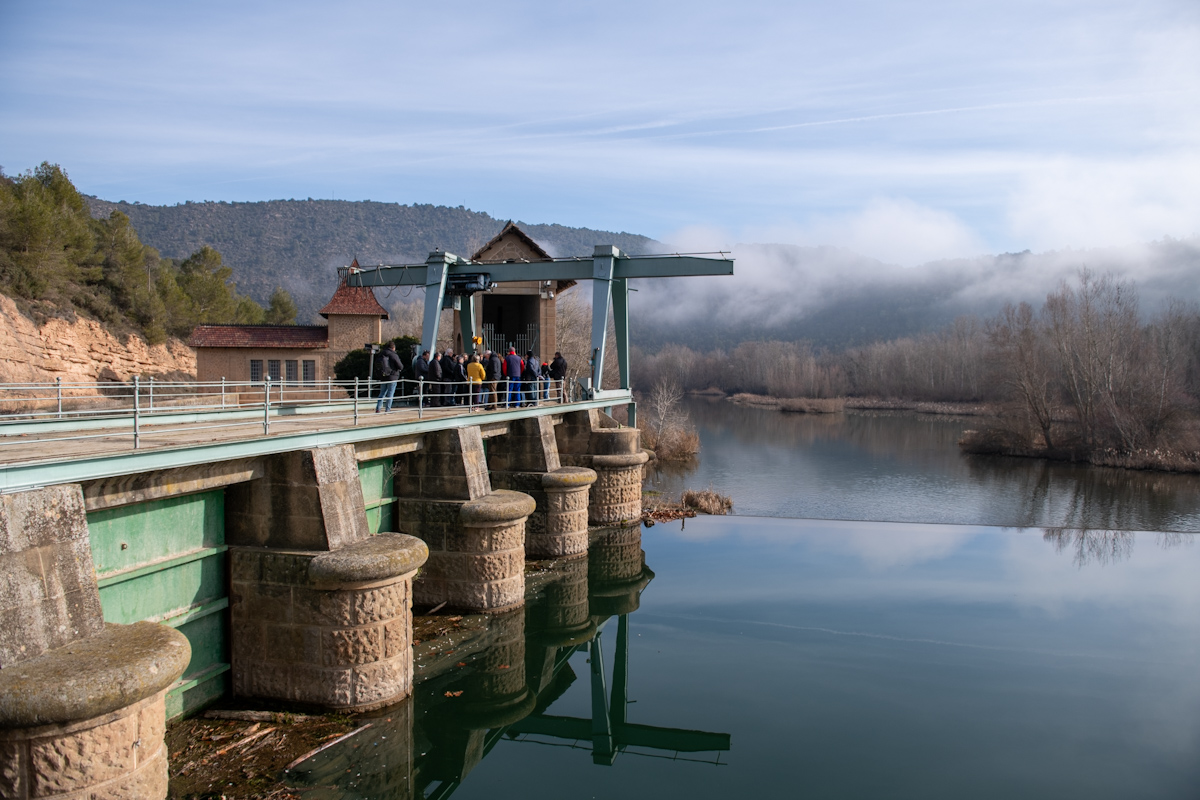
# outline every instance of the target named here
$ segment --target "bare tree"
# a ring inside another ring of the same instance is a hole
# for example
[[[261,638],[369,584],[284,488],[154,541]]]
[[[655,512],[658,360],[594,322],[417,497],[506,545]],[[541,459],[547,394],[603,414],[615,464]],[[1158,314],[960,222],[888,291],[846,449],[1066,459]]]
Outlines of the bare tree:
[[[1052,352],[1028,302],[1015,307],[1008,303],[989,326],[988,332],[994,359],[1003,383],[1024,406],[1031,420],[1041,432],[1046,447],[1051,450],[1054,446],[1051,430],[1054,412],[1055,372],[1052,362]]]

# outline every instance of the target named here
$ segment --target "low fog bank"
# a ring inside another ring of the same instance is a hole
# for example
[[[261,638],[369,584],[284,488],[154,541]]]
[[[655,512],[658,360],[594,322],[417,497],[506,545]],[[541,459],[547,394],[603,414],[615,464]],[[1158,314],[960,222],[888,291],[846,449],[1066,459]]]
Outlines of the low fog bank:
[[[668,343],[682,343],[696,349],[711,349],[756,339],[808,340],[832,350],[939,329],[961,314],[993,315],[1005,303],[1026,301],[1038,307],[1062,280],[1071,279],[1083,268],[1135,282],[1145,315],[1157,313],[1169,299],[1200,302],[1200,237],[1127,246],[1034,253],[1027,252],[933,261],[912,268],[889,264],[841,248],[767,244],[741,244],[734,247],[735,275],[731,278],[685,278],[635,282],[632,300],[634,342],[650,351]]]

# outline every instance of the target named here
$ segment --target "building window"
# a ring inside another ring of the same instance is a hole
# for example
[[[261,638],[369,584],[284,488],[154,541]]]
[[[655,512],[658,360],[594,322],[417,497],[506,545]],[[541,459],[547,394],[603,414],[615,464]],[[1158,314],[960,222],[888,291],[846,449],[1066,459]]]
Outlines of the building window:
[[[295,360],[287,360],[285,363],[285,376],[287,383],[294,384],[298,382],[298,362]]]
[[[303,378],[303,382],[306,384],[314,384],[316,380],[316,360],[305,360],[302,362]]]
[[[250,382],[261,382],[263,379],[263,361],[261,360],[252,359],[250,362]]]
[[[267,369],[269,378],[273,381],[278,381],[282,378],[281,369],[281,361],[276,359],[267,360]]]

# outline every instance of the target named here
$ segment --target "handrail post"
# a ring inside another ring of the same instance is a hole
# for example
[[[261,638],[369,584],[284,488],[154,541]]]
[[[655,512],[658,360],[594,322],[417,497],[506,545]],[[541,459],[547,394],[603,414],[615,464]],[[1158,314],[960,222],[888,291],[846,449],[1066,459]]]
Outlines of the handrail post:
[[[154,377],[150,375],[149,382],[148,398],[149,404],[149,413],[153,414],[154,408]]]
[[[332,398],[332,378],[327,376],[327,402],[331,402]]]
[[[135,450],[140,448],[140,376],[134,375],[134,399],[133,418],[134,440],[133,446]]]
[[[422,419],[423,415],[423,391],[424,377],[418,379],[418,419]]]
[[[224,410],[226,406],[226,378],[222,375],[221,382],[221,409]]]
[[[353,422],[354,426],[358,426],[359,404],[359,378],[355,376],[353,409]]]
[[[270,397],[271,379],[269,374],[264,381],[264,435],[269,435],[269,409]]]
[[[63,414],[62,387],[62,379],[59,375],[56,379],[57,407],[57,418],[61,419]]]

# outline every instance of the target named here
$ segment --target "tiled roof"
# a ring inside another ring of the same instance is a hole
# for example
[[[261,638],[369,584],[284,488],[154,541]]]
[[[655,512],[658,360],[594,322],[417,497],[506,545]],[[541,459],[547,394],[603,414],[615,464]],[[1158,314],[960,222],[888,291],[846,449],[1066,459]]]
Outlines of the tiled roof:
[[[378,316],[386,319],[390,314],[380,305],[370,287],[348,287],[344,278],[340,282],[332,298],[318,313],[327,318],[331,314]],[[356,258],[350,266],[354,268],[359,267]]]
[[[288,348],[311,349],[328,347],[328,329],[324,326],[223,325],[203,324],[195,327],[187,342],[190,347],[233,348]]]

